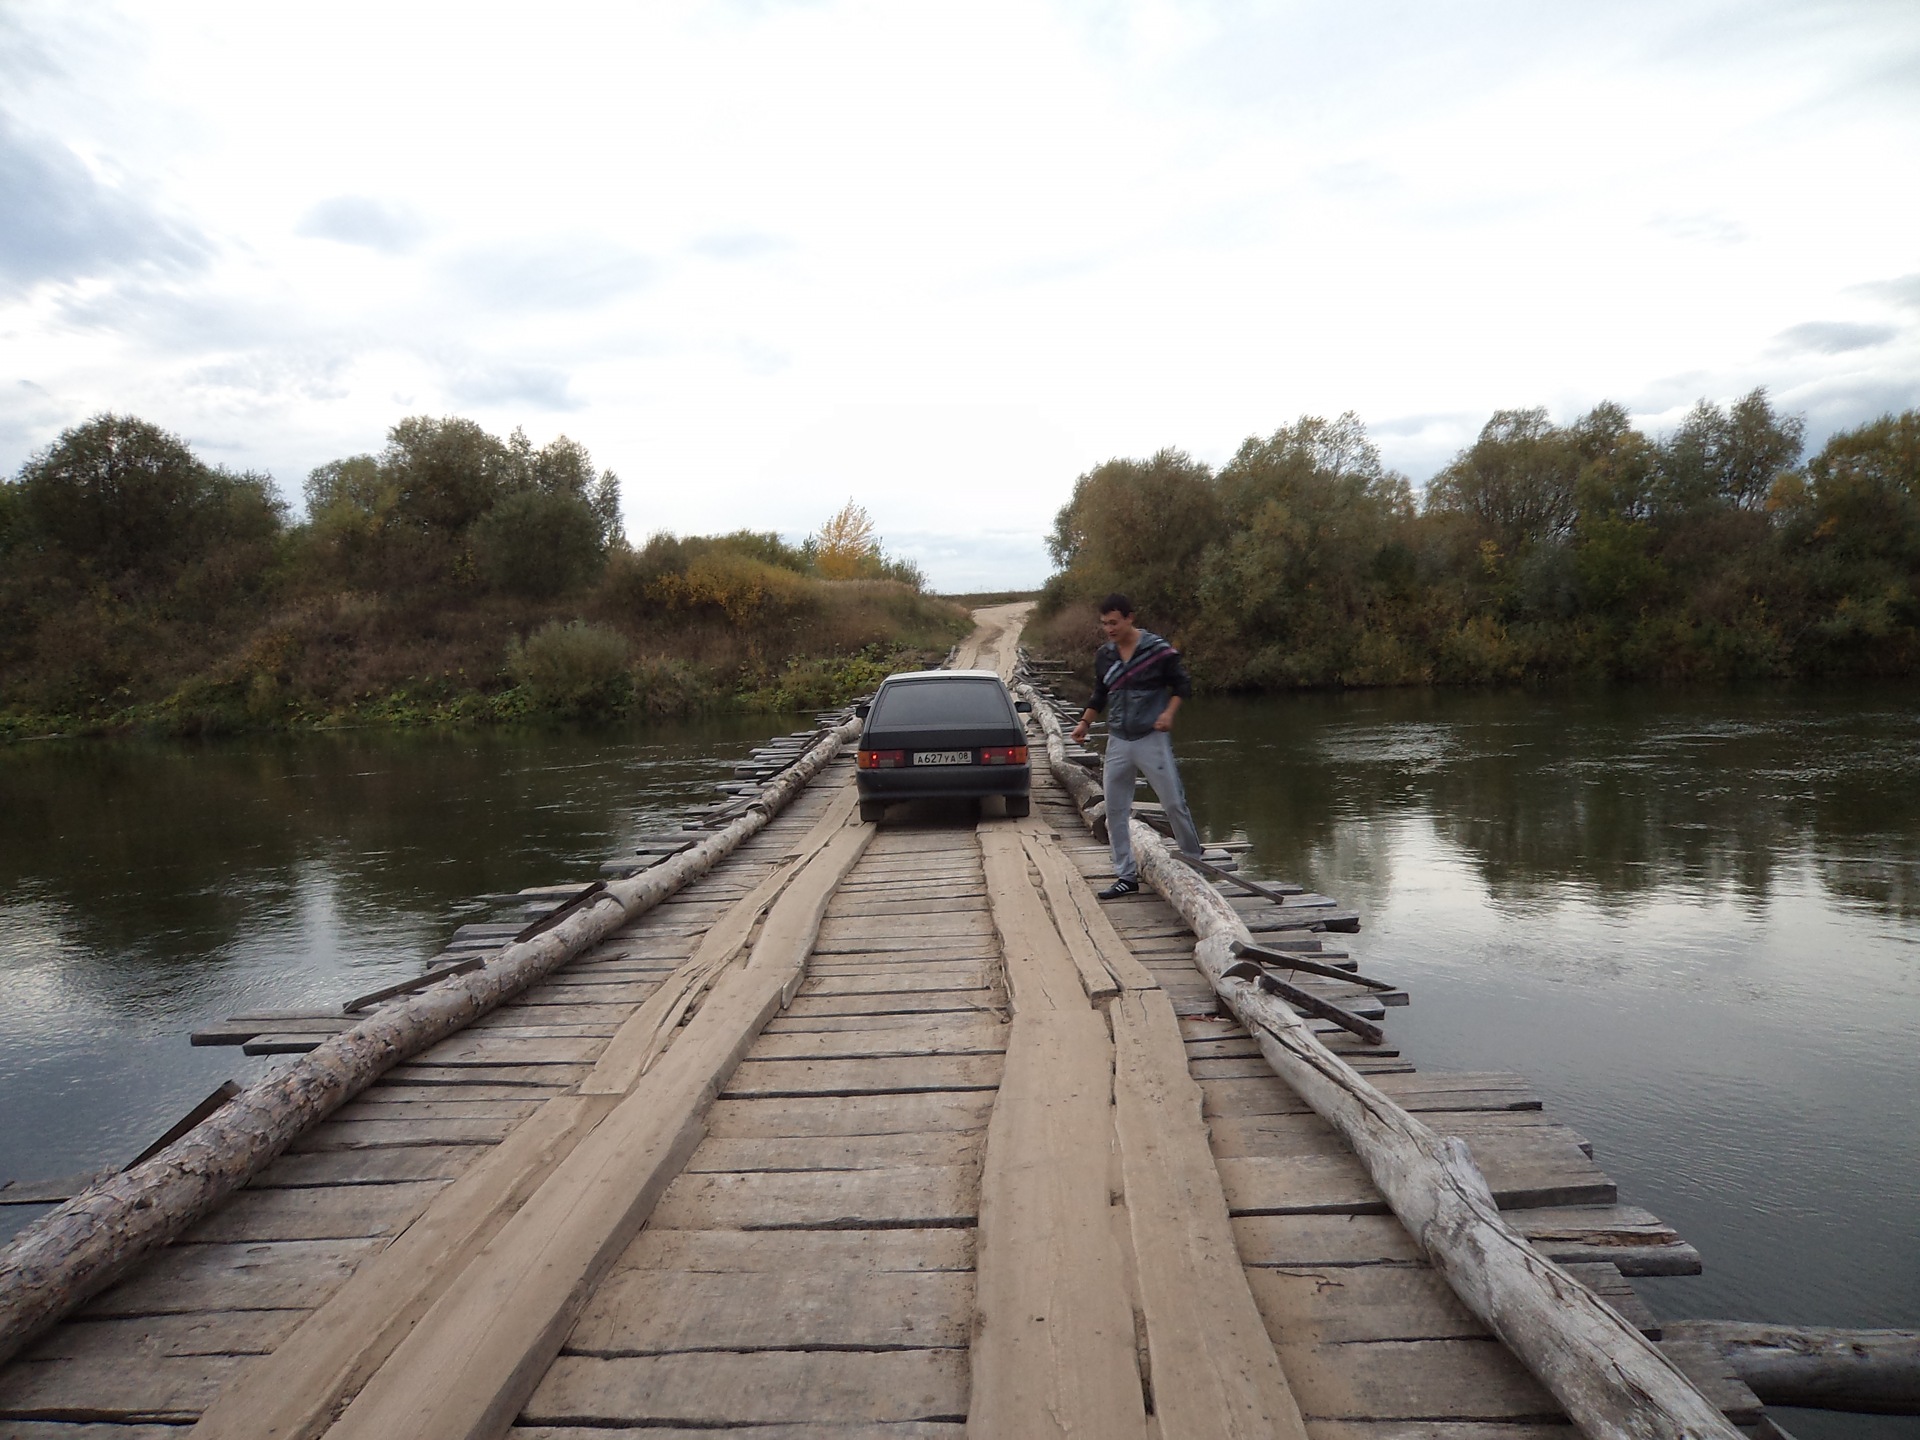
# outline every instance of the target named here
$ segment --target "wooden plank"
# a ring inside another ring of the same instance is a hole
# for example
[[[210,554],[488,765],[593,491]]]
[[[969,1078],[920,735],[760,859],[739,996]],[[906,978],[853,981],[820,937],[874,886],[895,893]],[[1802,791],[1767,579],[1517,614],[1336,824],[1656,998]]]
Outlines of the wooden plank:
[[[829,921],[854,916],[879,916],[989,913],[983,886],[975,892],[955,894],[950,892],[933,895],[899,897],[890,889],[852,889],[845,887],[837,893],[827,912]]]
[[[175,1243],[160,1252],[139,1272],[90,1301],[80,1314],[90,1318],[229,1310],[268,1310],[317,1307],[350,1276],[358,1263],[386,1243],[377,1239],[199,1245]]]
[[[384,1110],[416,1105],[429,1106],[443,1104],[454,1107],[499,1102],[522,1105],[529,1114],[548,1098],[562,1092],[565,1087],[554,1085],[530,1087],[517,1085],[497,1086],[475,1082],[456,1087],[440,1086],[422,1086],[388,1082],[384,1079],[355,1099],[354,1105]]]
[[[316,1186],[383,1186],[397,1182],[455,1179],[464,1173],[487,1149],[468,1145],[419,1145],[346,1151],[334,1150],[282,1155],[251,1181],[249,1188],[260,1190]]]
[[[772,1171],[839,1171],[907,1166],[944,1166],[977,1165],[984,1142],[984,1127],[969,1131],[953,1130],[877,1135],[833,1136],[719,1137],[710,1134],[689,1160],[686,1173]]]
[[[1108,1009],[1115,1050],[1114,1120],[1141,1311],[1144,1319],[1157,1427],[1163,1435],[1306,1438],[1303,1422],[1264,1327],[1235,1248],[1225,1195],[1200,1122],[1201,1095],[1189,1074],[1175,1019],[1164,994],[1129,987],[1116,995]],[[1117,980],[1127,971],[1108,962]]]
[[[758,1138],[911,1134],[984,1128],[994,1104],[991,1090],[849,1096],[815,1096],[767,1100],[723,1098],[715,1102],[708,1114],[709,1137]]]
[[[993,941],[985,939],[959,939],[955,941],[926,940],[906,945],[884,945],[878,941],[846,941],[814,948],[814,960],[807,970],[822,975],[843,975],[850,972],[880,968],[887,970],[924,970],[933,966],[961,966],[967,962],[978,964],[994,959]]]
[[[763,1034],[753,1053],[754,1061],[840,1058],[999,1054],[1005,1050],[1008,1025],[997,1020],[968,1018],[896,1023],[888,1026]]]
[[[683,1173],[667,1187],[654,1212],[651,1225],[665,1229],[871,1228],[891,1225],[932,1226],[973,1223],[978,1206],[978,1169],[972,1165],[810,1172]]]
[[[1090,888],[1043,836],[1025,830],[1022,843],[1029,859],[1040,875],[1053,922],[1081,976],[1083,987],[1090,999],[1106,998],[1124,989],[1154,989],[1156,982],[1142,967],[1112,925]]]
[[[36,1362],[63,1361],[85,1363],[127,1364],[129,1357],[149,1355],[178,1358],[205,1355],[265,1355],[284,1342],[309,1312],[299,1309],[223,1311],[101,1319],[77,1319],[54,1328],[23,1353]]]
[[[726,971],[673,1045],[503,1226],[490,1245],[451,1282],[336,1420],[332,1440],[382,1440],[402,1433],[423,1440],[453,1440],[499,1433],[531,1395],[592,1290],[646,1220],[704,1131],[703,1114],[763,1024],[798,983],[828,899],[872,839],[872,826],[842,826],[801,868],[770,911],[746,964]]]
[[[979,1201],[978,1325],[971,1353],[970,1434],[997,1437],[1059,1436],[1145,1437],[1147,1420],[1136,1359],[1131,1303],[1124,1287],[1126,1264],[1109,1211],[1108,1181],[1112,1050],[1103,1018],[1090,1007],[1075,967],[1027,876],[1027,858],[1017,833],[983,824],[979,840],[1013,1004],[1012,1034],[988,1137]]]
[[[1315,1417],[1312,1427],[1315,1440],[1583,1440],[1579,1432],[1563,1418],[1549,1420],[1407,1419],[1376,1420]],[[579,1436],[577,1440],[601,1440],[597,1437]]]
[[[820,937],[821,948],[830,949],[840,942],[854,940],[875,941],[898,947],[921,938],[948,940],[964,937],[983,937],[993,935],[992,917],[983,906],[963,911],[951,911],[934,914],[841,915],[823,920]]]
[[[582,1084],[583,1093],[624,1094],[657,1062],[714,979],[744,952],[754,930],[806,863],[815,857],[845,825],[856,801],[852,789],[843,785],[819,820],[795,848],[791,865],[776,865],[747,895],[726,909],[710,926],[688,960],[674,971],[634,1014],[623,1023]]]
[[[857,1422],[962,1420],[967,1412],[968,1377],[966,1352],[957,1348],[873,1352],[783,1351],[600,1358],[566,1355],[555,1361],[519,1417],[523,1425],[658,1426],[679,1423],[706,1427],[812,1422],[845,1425]]]
[[[1419,1072],[1380,1078],[1370,1081],[1403,1108],[1413,1112],[1540,1108],[1540,1102],[1523,1077],[1503,1075],[1451,1075],[1435,1072]],[[1201,1081],[1208,1117],[1293,1114],[1311,1114],[1310,1106],[1277,1076],[1266,1076]]]
[[[908,1093],[925,1091],[992,1090],[999,1086],[1003,1061],[998,1054],[984,1055],[948,1055],[898,1059],[745,1060],[736,1068],[724,1087],[723,1098],[735,1099],[784,1096]]]
[[[491,1145],[499,1142],[521,1121],[520,1117],[506,1116],[415,1117],[406,1114],[389,1119],[381,1118],[329,1123],[301,1138],[289,1153],[374,1149],[421,1145]]]
[[[511,1065],[517,1067],[556,1065],[591,1064],[605,1047],[605,1040],[579,1037],[545,1040],[498,1039],[480,1031],[465,1031],[422,1052],[416,1066],[468,1066]]]
[[[843,1349],[965,1348],[970,1339],[973,1305],[973,1276],[964,1272],[925,1270],[899,1272],[853,1269],[712,1272],[633,1268],[612,1274],[583,1312],[562,1353],[608,1356],[695,1351]]]
[[[638,1235],[616,1264],[614,1274],[631,1269],[720,1272],[783,1273],[790,1270],[818,1274],[871,1270],[885,1272],[951,1271],[972,1272],[974,1265],[974,1231],[960,1228],[927,1229],[754,1231],[650,1229]]]
[[[1535,1247],[1555,1259],[1566,1261],[1610,1261],[1628,1275],[1700,1274],[1701,1260],[1698,1252],[1658,1218],[1637,1207],[1617,1206],[1509,1208],[1503,1217]]]
[[[250,1357],[205,1355],[178,1357],[151,1355],[132,1366],[122,1358],[84,1365],[62,1360],[37,1363],[26,1357],[0,1371],[0,1412],[121,1419],[134,1423],[191,1422],[208,1403],[250,1363]]]
[[[1448,1419],[1549,1421],[1562,1413],[1556,1402],[1498,1341],[1468,1339],[1294,1346],[1276,1335],[1283,1365],[1308,1420],[1323,1416],[1339,1418],[1367,1417],[1385,1420]]]
[[[560,1096],[433,1198],[419,1219],[363,1266],[302,1325],[294,1340],[221,1395],[196,1426],[198,1440],[248,1440],[252,1437],[306,1435],[330,1414],[341,1397],[357,1389],[448,1283],[613,1105],[609,1097]]]
[[[1385,1203],[1360,1161],[1345,1149],[1278,1159],[1230,1156],[1217,1162],[1234,1214],[1339,1213],[1380,1213]],[[1488,1139],[1472,1146],[1497,1203],[1512,1208],[1533,1205],[1608,1205],[1617,1201],[1617,1186],[1581,1152],[1569,1146]]]
[[[923,1014],[967,1011],[1004,1017],[1007,1012],[1003,990],[984,985],[974,988],[903,991],[895,988],[874,993],[837,994],[825,992],[801,993],[787,1006],[783,1020],[797,1022],[812,1016],[879,1016],[891,1014]]]
[[[1256,1155],[1279,1158],[1345,1148],[1345,1143],[1327,1122],[1314,1114],[1219,1117],[1210,1123],[1212,1152],[1221,1158]],[[1434,1115],[1428,1122],[1437,1132],[1466,1138],[1478,1154],[1482,1143],[1535,1144],[1576,1149],[1591,1158],[1591,1146],[1579,1133],[1550,1119],[1543,1111],[1452,1111]]]
[[[189,1229],[183,1238],[192,1243],[253,1242],[392,1236],[412,1223],[448,1182],[437,1180],[393,1184],[293,1189],[241,1190],[227,1204]]]
[[[994,969],[984,962],[970,964],[902,971],[876,968],[823,975],[814,972],[813,967],[797,993],[799,998],[860,995],[892,996],[922,992],[977,992],[991,989],[996,976]]]
[[[109,1422],[102,1423],[55,1421],[11,1420],[0,1418],[0,1440],[178,1440],[180,1431],[177,1425]]]
[[[575,1085],[591,1068],[584,1064],[505,1064],[441,1065],[410,1062],[396,1067],[383,1078],[387,1083],[415,1085],[525,1085],[549,1094]]]
[[[1699,1254],[1648,1212],[1627,1205],[1507,1211],[1505,1218],[1544,1254],[1562,1264],[1610,1263],[1627,1275],[1699,1274]],[[1424,1256],[1396,1218],[1377,1214],[1250,1215],[1233,1220],[1237,1247],[1247,1265],[1336,1267],[1372,1263],[1420,1263]]]
[[[936,1003],[909,1010],[896,1009],[854,1014],[794,1014],[792,1010],[771,1020],[763,1031],[763,1037],[834,1032],[877,1032],[891,1029],[911,1030],[937,1021],[962,1025],[1004,1026],[1007,1017],[1002,1009],[964,1000],[953,1003]]]
[[[1426,1265],[1376,1264],[1329,1270],[1257,1267],[1249,1271],[1249,1282],[1274,1333],[1286,1335],[1289,1345],[1328,1345],[1378,1341],[1412,1341],[1492,1338],[1489,1329],[1470,1312],[1439,1274]],[[1618,1310],[1634,1309],[1636,1329],[1652,1323],[1627,1282],[1609,1267],[1585,1267],[1576,1277]]]

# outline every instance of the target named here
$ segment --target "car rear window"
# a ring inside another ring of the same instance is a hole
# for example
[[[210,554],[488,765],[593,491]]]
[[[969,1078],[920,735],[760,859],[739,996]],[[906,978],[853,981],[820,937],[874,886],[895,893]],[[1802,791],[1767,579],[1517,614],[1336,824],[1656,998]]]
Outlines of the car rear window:
[[[1003,688],[991,681],[956,680],[952,681],[920,681],[883,687],[876,701],[872,719],[876,725],[913,726],[933,726],[1008,725],[1012,719]]]

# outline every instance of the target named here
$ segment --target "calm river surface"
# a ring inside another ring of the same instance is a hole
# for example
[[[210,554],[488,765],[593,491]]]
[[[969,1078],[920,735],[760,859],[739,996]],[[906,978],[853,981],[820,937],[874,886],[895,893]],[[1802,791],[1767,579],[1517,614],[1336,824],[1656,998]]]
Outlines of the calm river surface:
[[[1395,1040],[1422,1068],[1513,1069],[1529,1076],[1555,1116],[1587,1135],[1627,1202],[1651,1208],[1704,1253],[1705,1276],[1637,1282],[1657,1313],[1920,1329],[1920,697],[1916,689],[1811,694],[1378,694],[1194,703],[1176,739],[1202,829],[1250,839],[1255,871],[1299,880],[1363,912],[1354,950],[1368,970],[1406,984],[1414,1003],[1390,1017]],[[0,749],[0,1095],[0,1177],[45,1178],[125,1160],[223,1078],[253,1079],[271,1062],[186,1045],[186,1031],[236,1010],[329,1003],[418,972],[481,893],[594,874],[597,863],[695,800],[752,744],[797,724],[774,716],[611,733],[340,734],[208,744],[55,743]],[[1920,1420],[1785,1416],[1802,1436],[1920,1437]],[[38,1213],[0,1206],[0,1235]]]

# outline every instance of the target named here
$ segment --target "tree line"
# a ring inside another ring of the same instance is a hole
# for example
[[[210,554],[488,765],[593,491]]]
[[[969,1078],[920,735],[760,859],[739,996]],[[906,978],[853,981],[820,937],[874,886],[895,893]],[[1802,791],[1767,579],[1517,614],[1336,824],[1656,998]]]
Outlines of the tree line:
[[[945,644],[955,619],[927,596],[917,568],[885,553],[864,510],[852,502],[798,545],[760,530],[697,538],[657,534],[636,548],[622,534],[620,480],[566,436],[536,448],[521,430],[501,439],[467,418],[412,416],[391,427],[382,450],[326,462],[305,478],[305,517],[294,517],[267,475],[206,463],[179,437],[134,416],[104,414],[66,431],[0,484],[0,732],[28,733],[130,713],[181,730],[468,711],[471,718],[503,718],[519,707],[684,709],[752,691],[779,699],[795,659],[828,660],[874,647]]]
[[[1079,477],[1048,538],[1056,569],[1042,593],[1042,632],[1071,644],[1084,624],[1084,603],[1114,588],[1131,594],[1145,623],[1179,640],[1203,683],[1230,689],[1465,683],[1580,677],[1670,681],[1831,676],[1910,676],[1920,669],[1920,409],[1835,434],[1804,464],[1804,419],[1781,413],[1758,388],[1725,407],[1702,400],[1667,437],[1649,437],[1610,401],[1563,425],[1541,408],[1498,411],[1418,496],[1406,477],[1388,469],[1357,416],[1309,417],[1247,442],[1217,471],[1176,450],[1108,462]]]

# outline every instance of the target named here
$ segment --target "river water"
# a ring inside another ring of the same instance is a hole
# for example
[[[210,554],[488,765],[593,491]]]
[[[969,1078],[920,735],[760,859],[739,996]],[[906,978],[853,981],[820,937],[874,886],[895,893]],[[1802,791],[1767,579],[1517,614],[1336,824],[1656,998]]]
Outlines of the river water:
[[[1404,692],[1197,702],[1185,710],[1176,743],[1202,829],[1251,841],[1250,869],[1307,883],[1364,914],[1353,948],[1367,970],[1406,985],[1414,1004],[1390,1015],[1393,1037],[1421,1068],[1512,1069],[1528,1075],[1554,1115],[1586,1135],[1626,1202],[1654,1210],[1704,1253],[1705,1276],[1636,1282],[1658,1314],[1920,1329],[1920,752],[1920,690],[1882,688],[1831,693],[1541,695]],[[632,732],[346,733],[200,744],[52,743],[0,749],[0,1096],[0,1177],[45,1178],[124,1161],[223,1078],[253,1079],[273,1063],[186,1045],[187,1031],[238,1010],[324,1005],[416,973],[485,892],[593,875],[599,862],[703,798],[749,746],[796,723],[777,717],[715,720]],[[1920,1420],[1790,1414],[1785,1423],[1803,1436],[1920,1440]],[[0,1235],[39,1212],[0,1206]]]

